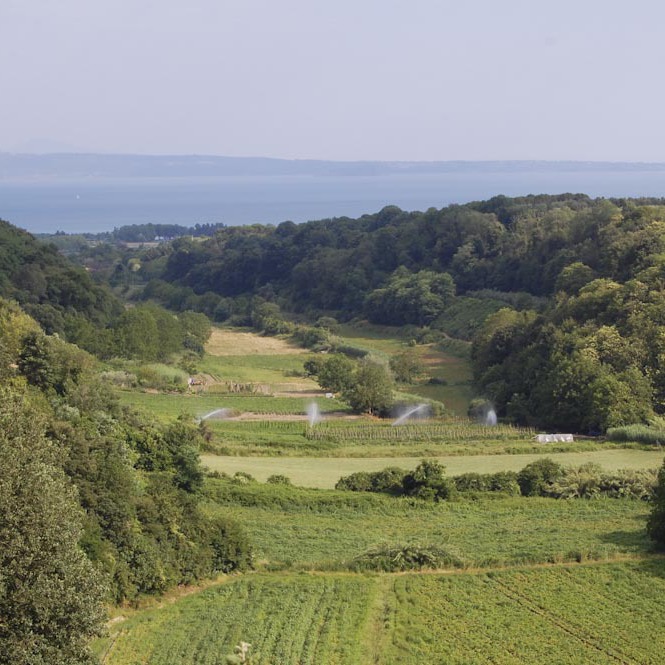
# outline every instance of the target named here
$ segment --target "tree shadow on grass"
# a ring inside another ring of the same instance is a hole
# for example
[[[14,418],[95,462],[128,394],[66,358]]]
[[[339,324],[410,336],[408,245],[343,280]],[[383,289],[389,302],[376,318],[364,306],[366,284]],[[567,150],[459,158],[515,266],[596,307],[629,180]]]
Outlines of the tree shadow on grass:
[[[661,552],[659,553],[653,553],[654,557],[647,560],[641,561],[638,563],[637,567],[640,571],[665,580],[665,555]]]
[[[616,546],[622,551],[633,553],[641,553],[648,554],[651,550],[651,542],[648,537],[644,526],[633,530],[619,530],[602,534],[598,538],[605,544],[610,544]]]

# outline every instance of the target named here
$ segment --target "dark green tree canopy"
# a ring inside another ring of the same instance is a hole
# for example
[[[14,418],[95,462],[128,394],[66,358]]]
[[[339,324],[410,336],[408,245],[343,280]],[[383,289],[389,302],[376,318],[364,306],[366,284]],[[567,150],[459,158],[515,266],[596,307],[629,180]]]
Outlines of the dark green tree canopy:
[[[2,389],[0,393],[0,662],[15,665],[75,665],[93,662],[87,647],[89,639],[103,628],[105,591],[101,575],[78,545],[82,530],[82,515],[73,490],[59,464],[60,453],[45,436],[45,426],[40,416],[29,408],[24,398]]]

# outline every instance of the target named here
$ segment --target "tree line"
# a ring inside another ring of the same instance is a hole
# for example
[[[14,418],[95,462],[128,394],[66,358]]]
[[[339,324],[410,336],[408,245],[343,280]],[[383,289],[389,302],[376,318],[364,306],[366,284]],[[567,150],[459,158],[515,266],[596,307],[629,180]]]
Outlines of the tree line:
[[[342,320],[363,316],[372,322],[431,330],[473,341],[474,370],[478,393],[494,401],[499,415],[519,423],[591,433],[634,422],[645,422],[665,410],[665,229],[665,201],[658,199],[592,199],[582,194],[515,198],[497,197],[488,201],[408,213],[392,206],[358,219],[338,218],[307,223],[225,228],[203,243],[184,239],[142,254],[139,274],[145,282],[144,296],[172,308],[202,311],[215,320],[246,324],[269,319],[272,332],[288,331],[288,317],[294,313],[309,317],[334,316]]]

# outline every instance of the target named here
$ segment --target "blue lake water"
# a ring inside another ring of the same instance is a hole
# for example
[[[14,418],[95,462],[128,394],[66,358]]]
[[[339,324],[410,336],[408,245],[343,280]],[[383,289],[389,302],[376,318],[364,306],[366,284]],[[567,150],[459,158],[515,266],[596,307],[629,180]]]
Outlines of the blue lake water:
[[[375,212],[392,203],[406,210],[418,210],[489,198],[498,194],[516,196],[529,194],[574,192],[607,197],[665,196],[665,170],[643,170],[523,171],[519,172],[491,171],[427,174],[399,174],[368,176],[260,176],[197,178],[129,179],[93,178],[76,180],[24,181],[0,181],[0,218],[35,233],[50,233],[60,230],[70,233],[107,231],[123,225],[145,223],[176,223],[186,225],[221,222],[231,226],[260,222],[277,224],[288,219],[296,222],[342,216],[356,217]]]

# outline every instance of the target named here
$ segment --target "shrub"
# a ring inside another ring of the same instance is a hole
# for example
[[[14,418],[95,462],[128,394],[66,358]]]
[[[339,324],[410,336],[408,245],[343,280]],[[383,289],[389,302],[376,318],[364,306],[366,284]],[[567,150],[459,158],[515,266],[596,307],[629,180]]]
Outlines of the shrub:
[[[335,485],[335,489],[342,490],[360,492],[369,492],[374,491],[372,484],[372,474],[368,472],[356,472],[340,479]]]
[[[527,496],[545,496],[550,486],[560,478],[564,472],[564,467],[549,458],[545,458],[536,461],[523,468],[517,475],[517,480],[522,495]]]
[[[396,572],[401,571],[461,567],[463,564],[461,560],[442,548],[431,545],[422,546],[416,545],[383,545],[368,550],[351,561],[349,566],[352,570],[364,571]]]
[[[413,472],[408,473],[404,476],[402,484],[405,494],[420,498],[438,501],[448,499],[455,493],[455,485],[451,480],[445,477],[445,467],[439,463],[433,460],[423,460]]]
[[[462,492],[500,492],[511,495],[520,495],[520,489],[515,472],[499,472],[492,474],[487,474],[469,473],[460,475],[453,478],[457,491]]]
[[[255,478],[251,474],[241,471],[239,471],[234,474],[233,479],[235,483],[242,484],[247,484],[251,483],[256,482]]]
[[[207,524],[208,542],[213,552],[212,571],[217,572],[228,573],[234,571],[244,571],[253,568],[253,554],[251,545],[244,531],[237,522],[222,516],[216,516]]]
[[[646,470],[619,470],[613,475],[602,475],[600,482],[600,490],[602,494],[612,498],[619,498],[628,497],[646,501],[654,498],[656,488],[658,480],[658,473],[656,469],[650,469]]]
[[[601,493],[601,487],[602,469],[599,465],[592,463],[588,463],[576,468],[567,468],[562,475],[552,482],[550,486],[543,491],[548,495],[557,498],[591,498]]]
[[[655,422],[649,425],[636,424],[619,427],[609,428],[606,433],[609,440],[619,442],[636,442],[657,445],[665,444],[665,425],[661,422]]]
[[[283,485],[291,486],[292,482],[290,478],[284,475],[280,474],[274,474],[267,478],[266,482],[270,484]]]

